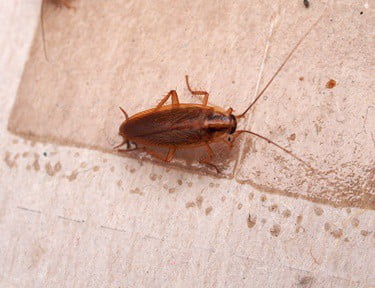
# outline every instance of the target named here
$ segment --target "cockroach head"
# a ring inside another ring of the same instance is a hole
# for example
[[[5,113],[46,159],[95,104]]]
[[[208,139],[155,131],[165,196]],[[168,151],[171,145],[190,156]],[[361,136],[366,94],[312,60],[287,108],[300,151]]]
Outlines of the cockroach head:
[[[123,121],[119,128],[119,135],[124,136],[125,136],[125,130],[126,122],[128,121],[124,120],[126,121]]]
[[[230,124],[231,128],[229,132],[229,134],[233,134],[236,131],[237,127],[237,121],[236,117],[232,114],[230,114]]]

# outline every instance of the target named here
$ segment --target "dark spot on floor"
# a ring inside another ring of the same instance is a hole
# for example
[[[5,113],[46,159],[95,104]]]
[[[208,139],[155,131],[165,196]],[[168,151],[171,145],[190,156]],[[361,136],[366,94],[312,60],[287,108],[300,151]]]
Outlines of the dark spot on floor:
[[[351,224],[352,222],[352,226],[354,227],[358,227],[360,222],[358,219],[359,218],[353,218]]]
[[[191,208],[196,206],[195,202],[191,201],[190,201],[186,203],[185,206],[187,208]]]
[[[270,206],[269,205],[268,210],[271,212],[276,212],[278,208],[278,205],[276,204],[274,204]]]
[[[257,217],[255,216],[251,216],[251,214],[249,214],[247,220],[247,224],[248,228],[253,228],[255,226]]]
[[[282,214],[284,218],[289,218],[291,215],[291,211],[289,209],[285,209],[287,210],[284,210]]]
[[[279,224],[275,224],[271,227],[270,231],[271,235],[275,237],[278,237],[280,234],[281,230],[281,226]]]
[[[338,238],[337,239],[342,237],[343,233],[343,230],[340,228],[337,229],[331,232],[331,234],[334,238]]]
[[[210,206],[205,209],[205,214],[208,215],[210,214],[213,209],[212,206]]]
[[[323,209],[319,207],[315,207],[314,210],[314,211],[317,216],[321,216],[324,212],[324,210]]]

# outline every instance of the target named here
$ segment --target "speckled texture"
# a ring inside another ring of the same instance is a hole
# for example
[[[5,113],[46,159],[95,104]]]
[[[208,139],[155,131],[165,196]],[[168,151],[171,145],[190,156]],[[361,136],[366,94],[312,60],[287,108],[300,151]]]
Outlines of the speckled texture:
[[[238,143],[241,154],[234,150],[230,163],[233,167],[240,156],[233,179],[221,179],[131,158],[127,158],[88,149],[26,140],[9,132],[7,126],[32,37],[38,22],[39,2],[18,1],[0,3],[0,15],[5,17],[0,43],[3,53],[0,59],[0,79],[0,152],[0,287],[83,287],[187,286],[192,287],[374,287],[374,209],[339,208],[267,191],[260,184],[289,188],[291,196],[306,172],[286,155],[258,141]],[[301,2],[289,7],[276,2],[245,9],[250,4],[241,4],[230,13],[221,12],[231,4],[212,4],[198,10],[198,3],[180,2],[155,8],[131,1],[123,12],[131,16],[143,11],[154,20],[147,25],[118,25],[114,32],[118,35],[128,27],[137,27],[134,40],[154,48],[144,51],[131,48],[137,57],[132,60],[129,50],[132,39],[110,37],[100,25],[100,19],[126,24],[127,19],[106,14],[117,10],[104,1],[93,7],[85,7],[89,2],[73,1],[76,10],[62,10],[46,6],[46,25],[53,16],[59,25],[45,27],[50,64],[43,62],[39,29],[32,50],[39,58],[34,81],[25,78],[33,60],[27,64],[19,94],[28,80],[34,100],[38,89],[46,89],[41,104],[57,100],[55,93],[67,93],[68,105],[55,110],[63,128],[55,139],[75,139],[90,116],[100,128],[87,127],[84,139],[97,140],[106,148],[107,143],[98,131],[105,130],[111,143],[109,124],[121,120],[116,107],[117,102],[126,102],[129,114],[154,104],[166,90],[175,88],[187,95],[182,76],[188,72],[195,86],[211,91],[213,103],[240,108],[253,97],[272,20],[275,24],[262,75],[262,84],[282,60],[289,48],[322,12],[323,4],[313,0],[307,10]],[[347,166],[353,175],[366,176],[359,169],[370,164],[373,159],[358,157],[370,149],[373,122],[371,106],[366,110],[362,101],[372,101],[370,71],[362,55],[367,55],[366,40],[354,57],[342,40],[343,36],[328,25],[327,17],[311,36],[304,47],[290,63],[249,118],[249,127],[278,141],[323,170],[338,166],[330,175],[342,176],[342,163],[352,161],[352,147],[357,147],[358,166]],[[369,24],[371,10],[364,2],[352,7],[339,3],[328,5],[327,15],[342,13],[352,24],[349,32]],[[55,126],[54,112],[46,119],[36,100],[29,105],[30,124],[29,128],[35,134]],[[330,65],[322,63],[329,47],[316,50],[317,35],[330,35],[332,48],[345,52],[342,58],[336,52]],[[188,29],[166,44],[160,44],[169,34],[151,37],[166,23]],[[82,33],[91,22],[90,17],[99,14],[93,42],[101,45],[101,53],[93,46],[87,46]],[[190,21],[202,23],[193,35],[208,37],[210,41],[179,46],[189,33]],[[350,141],[334,146],[338,134],[356,133],[357,129],[363,133],[353,146]],[[204,27],[235,28],[233,38],[220,34],[204,33]],[[72,31],[63,21],[78,21],[83,14],[90,18]],[[287,25],[292,11],[297,20],[298,33]],[[14,109],[10,126],[24,118]],[[100,54],[100,60],[82,56],[82,51]],[[80,33],[80,48],[67,55]],[[320,161],[334,147],[336,152],[326,162]],[[83,115],[75,111],[77,102],[86,109]],[[223,25],[237,21],[248,24],[239,27]],[[308,68],[301,61],[312,59],[316,65]],[[332,78],[338,82],[329,90],[325,85]],[[307,183],[325,186],[323,182],[307,178]],[[89,80],[87,86],[74,82],[75,78]],[[106,105],[107,109],[101,114],[95,109]],[[342,123],[353,126],[344,133]],[[169,65],[175,61],[180,64],[169,70]],[[239,183],[251,177],[253,183]],[[130,60],[132,70],[124,69]],[[58,74],[47,74],[47,67]],[[66,134],[70,121],[71,136]],[[284,168],[290,167],[293,178]],[[165,57],[164,62],[152,62]],[[313,98],[316,104],[308,107]],[[313,124],[322,115],[322,121]],[[59,39],[67,39],[62,45]]]

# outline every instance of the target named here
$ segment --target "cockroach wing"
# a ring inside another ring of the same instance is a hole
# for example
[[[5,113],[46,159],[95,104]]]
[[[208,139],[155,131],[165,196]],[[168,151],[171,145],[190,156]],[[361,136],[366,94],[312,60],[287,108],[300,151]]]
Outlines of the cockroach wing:
[[[209,141],[211,137],[205,126],[205,120],[209,114],[213,111],[210,107],[178,107],[151,112],[141,113],[130,119],[124,129],[127,138],[140,143],[158,146],[180,146],[197,144]]]

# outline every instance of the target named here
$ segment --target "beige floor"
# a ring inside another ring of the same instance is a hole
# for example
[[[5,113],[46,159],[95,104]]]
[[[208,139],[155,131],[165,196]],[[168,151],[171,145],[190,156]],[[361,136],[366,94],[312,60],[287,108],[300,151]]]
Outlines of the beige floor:
[[[0,16],[3,24],[0,29],[0,133],[1,137],[0,192],[0,287],[137,287],[141,286],[168,287],[375,287],[374,211],[375,205],[375,131],[374,66],[374,9],[365,1],[350,5],[340,1],[313,1],[307,10],[302,3],[231,1],[162,1],[156,5],[140,1],[127,1],[123,4],[106,1],[73,1],[74,9],[61,9],[45,4],[44,14],[48,62],[44,54],[39,23],[40,1],[16,1],[0,3]],[[201,152],[183,151],[170,166],[136,156],[124,157],[111,153],[111,146],[119,140],[115,133],[122,117],[116,106],[122,105],[131,114],[154,106],[168,90],[176,88],[183,102],[199,101],[189,95],[184,83],[184,74],[190,74],[192,86],[211,92],[210,103],[242,111],[281,63],[289,51],[321,14],[322,19],[275,80],[264,97],[241,125],[273,139],[313,166],[313,171],[286,154],[257,139],[245,136],[231,152],[216,146],[216,163],[223,168],[222,178],[191,160]],[[337,80],[337,86],[328,89],[325,84],[331,79]]]

